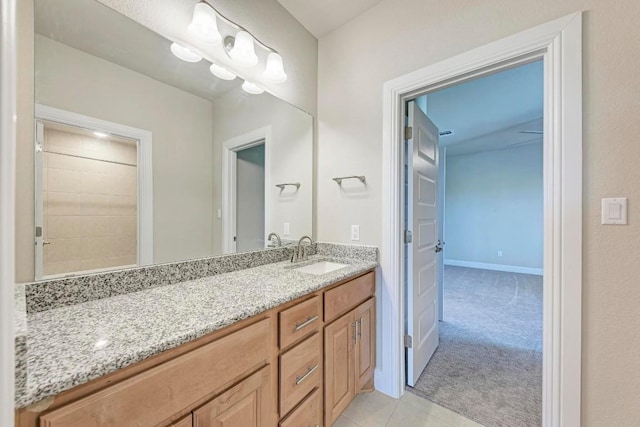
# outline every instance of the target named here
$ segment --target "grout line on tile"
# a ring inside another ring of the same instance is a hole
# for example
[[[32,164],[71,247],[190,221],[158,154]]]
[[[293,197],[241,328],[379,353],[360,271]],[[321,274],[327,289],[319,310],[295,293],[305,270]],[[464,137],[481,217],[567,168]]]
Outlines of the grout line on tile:
[[[358,426],[362,426],[361,425],[357,420],[355,420],[344,413],[342,413],[341,416],[347,419],[352,422]]]
[[[385,427],[387,427],[388,426],[390,422],[393,417],[393,416],[398,409],[398,407],[399,405],[397,401],[396,404],[393,410],[390,415],[385,424]]]

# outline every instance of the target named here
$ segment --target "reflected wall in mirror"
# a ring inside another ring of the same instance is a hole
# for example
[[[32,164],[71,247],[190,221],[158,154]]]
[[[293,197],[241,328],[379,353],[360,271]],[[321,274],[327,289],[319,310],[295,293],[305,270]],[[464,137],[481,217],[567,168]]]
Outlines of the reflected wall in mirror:
[[[241,89],[242,80],[226,81],[213,76],[206,61],[191,63],[181,61],[170,52],[172,42],[94,0],[35,0],[35,104],[37,128],[35,177],[36,221],[36,247],[33,277],[42,278],[107,268],[177,261],[267,247],[266,236],[273,231],[285,239],[295,240],[312,232],[312,187],[313,141],[312,116],[267,93],[252,96]]]

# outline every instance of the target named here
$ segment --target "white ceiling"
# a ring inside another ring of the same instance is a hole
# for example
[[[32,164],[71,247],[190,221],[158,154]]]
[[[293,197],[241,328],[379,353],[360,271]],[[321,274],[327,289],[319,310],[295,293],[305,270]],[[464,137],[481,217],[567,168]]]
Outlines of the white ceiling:
[[[542,130],[543,102],[543,63],[536,62],[446,88],[426,95],[427,114],[440,130],[452,130],[454,135],[440,137],[440,145],[447,147],[447,155],[457,155],[481,151],[506,148],[527,143],[538,143],[542,141],[542,135],[520,132],[527,131]]]
[[[317,38],[321,37],[348,22],[364,12],[382,1],[383,0],[321,0],[317,1],[301,0],[277,0],[284,7]]]

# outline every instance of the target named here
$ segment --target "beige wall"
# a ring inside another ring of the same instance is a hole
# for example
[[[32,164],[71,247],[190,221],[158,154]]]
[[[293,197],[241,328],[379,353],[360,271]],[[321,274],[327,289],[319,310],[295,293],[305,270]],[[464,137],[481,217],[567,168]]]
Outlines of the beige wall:
[[[136,265],[137,260],[137,150],[135,142],[118,139],[100,138],[46,124],[44,130],[42,187],[43,209],[43,239],[49,243],[43,246],[43,276],[124,266]]]
[[[640,2],[629,0],[610,2],[599,0],[484,1],[386,0],[375,7],[319,41],[318,127],[318,238],[327,241],[349,242],[349,224],[361,224],[361,243],[379,245],[381,241],[381,184],[382,86],[385,81],[476,47],[573,12],[584,10],[584,134],[583,371],[582,406],[584,426],[635,426],[640,418],[640,357],[640,317],[637,312],[640,301],[640,267],[636,261],[640,252],[640,190],[639,145],[640,123],[636,118],[640,112],[640,57],[636,54],[640,41],[637,19],[640,14]],[[629,226],[600,226],[600,197],[630,197]],[[367,175],[368,192],[357,198],[340,192],[330,177],[344,174]]]
[[[35,69],[36,77],[36,102],[89,116],[151,131],[153,135],[154,235],[154,262],[165,262],[212,255],[215,251],[212,240],[213,203],[211,198],[213,181],[211,162],[212,155],[211,102],[38,35],[36,39]],[[18,250],[21,242],[30,240],[32,245],[17,253],[18,281],[27,281],[33,279],[33,207],[24,202],[18,208],[18,217],[31,217],[17,228]],[[17,176],[20,194],[33,194],[33,159],[25,154],[18,162],[18,170],[24,172],[24,177]],[[32,150],[31,142],[27,138],[19,140],[23,151]]]
[[[272,126],[271,163],[270,172],[272,185],[268,188],[270,199],[269,207],[270,223],[266,232],[274,231],[284,238],[283,229],[284,222],[290,222],[290,238],[297,239],[306,234],[310,236],[312,232],[313,164],[313,120],[310,115],[268,94],[263,94],[258,96],[248,95],[238,88],[219,98],[214,104],[213,126],[214,140],[214,200],[222,201],[222,157],[223,143],[228,140],[267,126]],[[302,185],[297,192],[293,192],[291,186],[282,191],[274,185],[285,183],[298,182]],[[214,240],[222,243],[222,224],[219,219],[214,230]]]

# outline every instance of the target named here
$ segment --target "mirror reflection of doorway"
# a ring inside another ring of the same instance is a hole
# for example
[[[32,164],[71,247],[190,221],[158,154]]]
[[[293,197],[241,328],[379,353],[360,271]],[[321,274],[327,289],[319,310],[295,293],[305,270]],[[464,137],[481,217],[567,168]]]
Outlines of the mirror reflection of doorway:
[[[251,147],[236,152],[236,235],[236,252],[242,252],[261,249],[265,247],[265,149],[264,140]]]
[[[36,123],[36,279],[48,278],[53,276],[138,265],[138,141],[106,133],[98,129],[87,129],[39,119]]]

